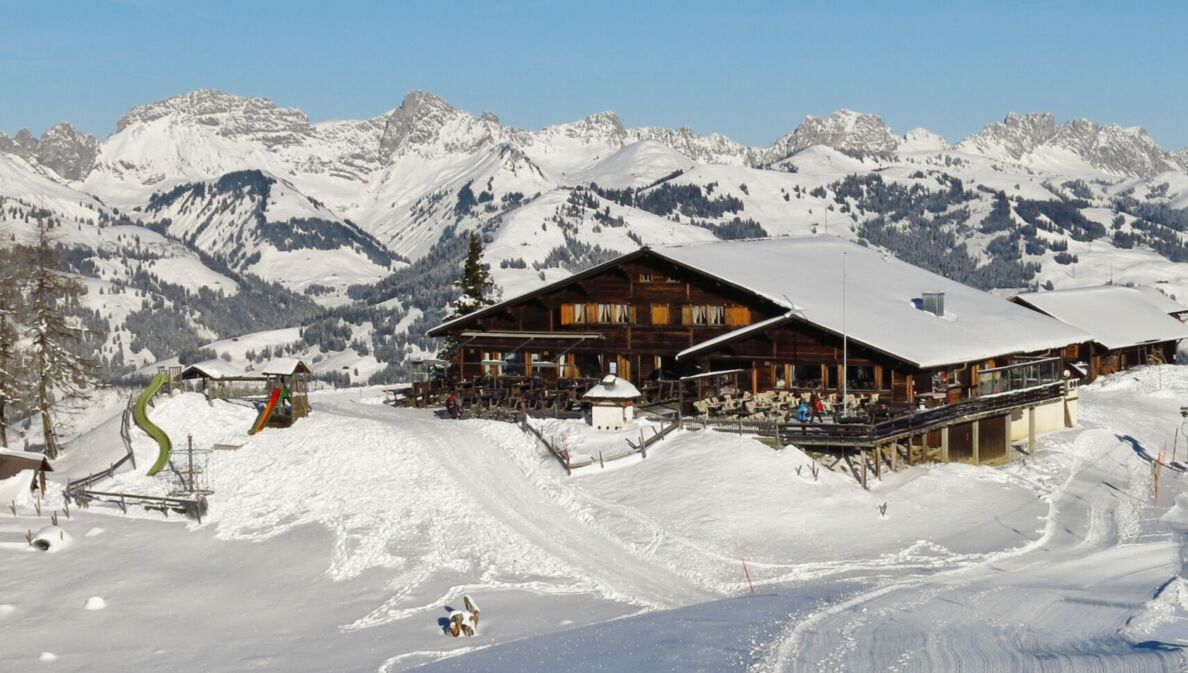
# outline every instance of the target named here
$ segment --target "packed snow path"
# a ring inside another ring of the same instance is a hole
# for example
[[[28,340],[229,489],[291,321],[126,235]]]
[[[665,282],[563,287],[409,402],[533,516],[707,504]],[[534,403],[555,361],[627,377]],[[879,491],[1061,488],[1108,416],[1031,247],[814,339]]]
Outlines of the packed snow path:
[[[686,579],[644,559],[617,542],[595,533],[552,500],[486,437],[466,423],[451,423],[448,433],[442,432],[442,421],[423,413],[357,404],[347,401],[336,401],[325,405],[325,409],[337,415],[379,421],[390,426],[405,441],[416,441],[429,450],[423,453],[433,457],[458,485],[472,495],[489,514],[508,525],[530,541],[597,585],[607,597],[656,608],[670,608],[707,600],[716,597]]]
[[[1044,538],[1027,548],[968,568],[878,589],[792,625],[757,671],[1020,671],[1184,671],[1187,663],[1181,651],[1152,644],[1135,646],[1118,632],[1173,572],[1171,543],[1155,518],[1185,486],[1182,474],[1164,470],[1162,506],[1153,506],[1151,466],[1146,456],[1176,425],[1174,398],[1162,397],[1135,402],[1132,389],[1119,392],[1088,390],[1081,393],[1094,401],[1081,421],[1090,429],[1062,433],[1071,443],[1049,440],[1050,452],[1073,458],[1072,475],[1054,497]]]

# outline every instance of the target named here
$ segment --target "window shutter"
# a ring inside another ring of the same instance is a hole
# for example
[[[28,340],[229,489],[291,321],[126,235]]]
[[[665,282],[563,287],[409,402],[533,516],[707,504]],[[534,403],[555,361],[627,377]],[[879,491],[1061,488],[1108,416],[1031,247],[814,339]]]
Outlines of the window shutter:
[[[574,312],[575,306],[572,304],[563,304],[561,307],[561,325],[571,325],[574,321]]]
[[[669,306],[666,304],[653,304],[651,307],[651,321],[653,325],[665,325],[669,324]]]
[[[750,315],[749,308],[745,307],[728,307],[726,315],[726,321],[728,326],[737,327],[745,326],[750,324]]]
[[[628,308],[628,322],[631,324],[637,324],[637,311],[635,305],[630,305]]]
[[[682,312],[682,325],[693,325],[693,307],[690,305],[683,305],[681,310]]]
[[[598,323],[598,304],[586,304],[586,322],[591,323]]]

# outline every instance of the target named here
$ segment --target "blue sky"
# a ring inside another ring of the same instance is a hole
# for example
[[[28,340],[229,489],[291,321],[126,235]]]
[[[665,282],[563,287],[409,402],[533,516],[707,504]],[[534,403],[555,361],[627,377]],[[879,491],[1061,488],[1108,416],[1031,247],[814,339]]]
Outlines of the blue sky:
[[[486,2],[250,2],[141,0],[70,2],[0,0],[0,132],[26,127],[38,132],[61,120],[103,137],[128,108],[199,87],[216,87],[236,94],[265,96],[307,112],[313,120],[372,117],[396,106],[409,89],[427,89],[472,112],[493,111],[506,123],[531,129],[612,109],[629,125],[688,125],[700,132],[720,131],[750,144],[768,144],[807,114],[823,115],[842,107],[881,114],[898,133],[922,125],[955,140],[1011,112],[1050,111],[1060,120],[1076,117],[1143,127],[1170,150],[1188,145],[1188,92],[1183,71],[1188,61],[1188,2],[745,2],[553,2],[546,0],[497,0]]]

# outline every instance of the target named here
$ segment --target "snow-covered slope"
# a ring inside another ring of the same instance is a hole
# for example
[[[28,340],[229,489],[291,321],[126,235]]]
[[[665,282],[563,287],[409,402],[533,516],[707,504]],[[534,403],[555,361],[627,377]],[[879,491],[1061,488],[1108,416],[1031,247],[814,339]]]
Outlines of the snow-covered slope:
[[[766,147],[750,147],[719,134],[702,135],[688,128],[630,127],[609,111],[531,131],[506,125],[490,112],[474,115],[426,91],[409,92],[395,108],[370,118],[312,123],[303,112],[266,100],[204,89],[134,108],[117,123],[117,132],[100,143],[61,124],[38,139],[27,133],[0,139],[0,195],[86,221],[99,213],[126,226],[149,226],[236,273],[254,273],[331,306],[349,303],[348,286],[374,283],[420,260],[457,263],[459,234],[480,231],[503,294],[524,289],[645,243],[824,233],[867,242],[934,270],[964,273],[957,279],[983,287],[1047,285],[1065,287],[1100,281],[1159,283],[1178,296],[1188,296],[1188,276],[1178,269],[1188,258],[1188,154],[1166,152],[1140,129],[1075,120],[1060,123],[1050,114],[1012,115],[954,144],[923,128],[898,135],[877,115],[846,110],[808,118]],[[433,318],[449,292],[415,292],[430,275],[419,268],[400,296],[365,289],[353,293],[379,305],[388,299]]]
[[[153,193],[144,211],[146,217],[161,224],[160,229],[169,235],[222,260],[236,270],[251,273],[299,292],[315,284],[341,291],[349,285],[374,282],[392,271],[392,255],[369,235],[348,221],[344,221],[321,203],[301,193],[289,182],[259,171],[239,171],[227,174],[217,179],[179,185],[166,192]]]

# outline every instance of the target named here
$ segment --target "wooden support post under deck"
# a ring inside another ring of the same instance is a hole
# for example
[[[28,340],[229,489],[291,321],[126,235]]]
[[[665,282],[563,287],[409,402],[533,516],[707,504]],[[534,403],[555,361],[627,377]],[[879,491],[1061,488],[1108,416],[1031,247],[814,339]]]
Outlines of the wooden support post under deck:
[[[972,459],[975,464],[980,464],[980,422],[975,420],[971,424]]]
[[[891,468],[893,472],[898,471],[898,453],[897,448],[894,444],[890,444],[888,448],[890,449],[891,463]]]
[[[1011,414],[1007,413],[1004,417],[1004,442],[1003,455],[1009,458],[1011,447],[1011,427],[1012,423]],[[1028,414],[1030,418],[1034,418],[1033,414],[1029,410]]]
[[[862,487],[868,491],[867,472],[867,452],[864,448],[861,452],[861,477]]]
[[[1028,453],[1033,454],[1036,449],[1036,441],[1037,430],[1036,411],[1036,407],[1031,407],[1027,410],[1028,416]]]
[[[881,480],[882,476],[882,467],[884,446],[875,446],[875,469],[876,479]]]
[[[941,460],[946,463],[950,461],[949,454],[949,427],[945,427],[941,428],[940,433],[941,447],[940,445],[941,453]]]

